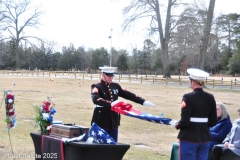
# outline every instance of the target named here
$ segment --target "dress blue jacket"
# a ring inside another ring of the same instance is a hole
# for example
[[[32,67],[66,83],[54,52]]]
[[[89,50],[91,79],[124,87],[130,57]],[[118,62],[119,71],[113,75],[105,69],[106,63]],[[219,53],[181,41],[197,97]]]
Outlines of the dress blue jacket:
[[[218,123],[215,126],[211,127],[210,128],[210,137],[211,135],[210,148],[209,147],[210,151],[214,145],[217,144],[222,144],[223,140],[225,139],[227,135],[230,131],[232,127],[232,125],[229,115],[227,118],[223,119],[222,120],[218,119]]]

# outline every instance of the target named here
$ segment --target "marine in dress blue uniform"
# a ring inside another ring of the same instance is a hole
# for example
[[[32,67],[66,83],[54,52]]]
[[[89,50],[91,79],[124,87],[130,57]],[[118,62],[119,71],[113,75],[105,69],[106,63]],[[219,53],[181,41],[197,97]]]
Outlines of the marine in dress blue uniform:
[[[195,68],[191,68],[186,71],[190,74],[191,87],[193,91],[189,93],[183,95],[181,109],[181,117],[180,121],[176,123],[175,127],[180,130],[178,136],[180,146],[179,147],[179,156],[180,160],[207,160],[208,155],[209,143],[210,139],[211,141],[210,135],[209,128],[217,124],[216,104],[215,99],[213,95],[203,90],[204,80],[210,75],[206,72]]]
[[[102,77],[100,82],[98,83],[92,84],[91,89],[91,94],[92,100],[95,106],[91,122],[92,125],[94,121],[99,127],[100,127],[110,134],[109,135],[117,142],[118,138],[118,127],[120,124],[120,114],[111,110],[112,105],[118,101],[119,96],[125,99],[127,99],[140,104],[151,107],[151,106],[155,106],[154,104],[149,101],[147,101],[143,98],[129,91],[124,89],[117,83],[112,82],[112,81],[116,67],[100,67],[98,68],[102,70]]]

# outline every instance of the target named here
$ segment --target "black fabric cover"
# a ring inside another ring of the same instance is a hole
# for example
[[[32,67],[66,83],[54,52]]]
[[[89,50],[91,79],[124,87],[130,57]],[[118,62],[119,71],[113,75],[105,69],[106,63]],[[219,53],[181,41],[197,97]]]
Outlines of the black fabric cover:
[[[48,136],[44,136],[43,134],[42,138],[42,142],[41,147],[42,152],[43,160],[64,160],[64,156],[63,141],[61,139],[55,138]]]
[[[130,145],[121,143],[117,143],[114,145],[110,144],[106,144],[86,143],[85,141],[81,141],[79,142],[73,142],[63,143],[64,156],[64,160],[122,160],[122,159],[124,155],[130,147]],[[43,146],[44,146],[43,151],[48,153],[52,152],[56,153],[58,149],[57,150],[55,149],[51,147],[56,146],[59,148],[60,143],[55,139],[57,138],[47,136],[46,138],[44,135],[44,141],[43,145],[42,144],[42,135],[39,133],[32,133],[34,132],[30,133],[34,144],[35,150],[35,154],[40,155],[38,154],[42,155],[42,147]],[[38,158],[35,159],[38,160],[42,160],[44,159]]]

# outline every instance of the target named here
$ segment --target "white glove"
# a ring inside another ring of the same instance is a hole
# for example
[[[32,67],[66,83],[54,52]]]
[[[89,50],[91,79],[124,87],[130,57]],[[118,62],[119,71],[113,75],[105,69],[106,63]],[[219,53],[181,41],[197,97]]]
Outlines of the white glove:
[[[178,124],[178,121],[176,120],[171,120],[169,123],[169,125],[173,126],[174,128],[177,122]]]
[[[149,101],[144,101],[143,106],[152,107],[156,105],[154,104]]]
[[[65,142],[78,141],[82,140],[84,138],[85,134],[81,135],[79,137],[69,138],[62,138],[62,141]],[[90,136],[90,138],[91,138],[91,137]]]
[[[120,101],[118,100],[116,100],[112,102],[111,105],[112,107]]]
[[[93,137],[89,137],[86,141],[86,143],[93,143],[94,139]]]

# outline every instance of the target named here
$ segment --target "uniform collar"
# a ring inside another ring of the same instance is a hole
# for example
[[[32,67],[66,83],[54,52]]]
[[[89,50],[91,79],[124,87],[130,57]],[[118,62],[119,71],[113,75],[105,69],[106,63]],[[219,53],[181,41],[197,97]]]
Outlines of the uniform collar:
[[[111,83],[108,83],[103,80],[101,80],[102,85],[103,84],[108,85]]]
[[[196,91],[202,91],[204,89],[200,88],[196,88],[192,90]]]

